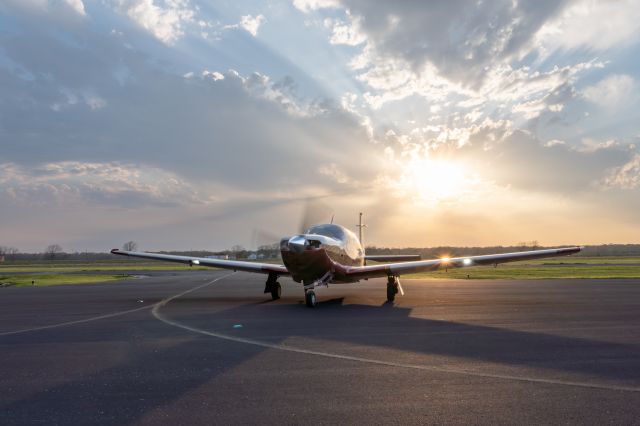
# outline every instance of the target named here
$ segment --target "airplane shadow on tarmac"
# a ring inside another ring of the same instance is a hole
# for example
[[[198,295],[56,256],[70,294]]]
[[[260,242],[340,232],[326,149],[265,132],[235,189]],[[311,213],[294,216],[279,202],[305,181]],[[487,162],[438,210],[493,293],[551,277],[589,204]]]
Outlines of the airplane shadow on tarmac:
[[[500,364],[531,367],[602,378],[613,381],[623,381],[637,384],[640,380],[640,345],[618,343],[581,338],[440,320],[410,317],[412,308],[399,307],[387,302],[379,306],[356,304],[345,304],[342,297],[321,302],[320,308],[315,310],[301,309],[299,304],[247,305],[235,309],[231,312],[226,311],[221,315],[260,321],[263,334],[267,336],[271,334],[280,335],[282,340],[298,336],[313,339],[332,340],[358,345],[412,352],[416,354],[435,355]],[[243,336],[261,340],[261,332],[254,332]],[[215,315],[204,324],[206,329],[217,322]],[[251,330],[250,322],[244,326],[244,330]]]
[[[378,306],[358,304],[345,304],[342,298],[322,301],[317,309],[306,309],[297,298],[285,298],[273,303],[256,302],[255,298],[235,298],[235,307],[215,312],[207,311],[207,307],[220,302],[220,298],[190,296],[174,300],[162,310],[166,316],[189,326],[224,334],[277,343],[296,337],[411,352],[415,354],[446,356],[512,366],[523,366],[582,376],[603,378],[610,383],[637,384],[640,379],[640,346],[445,321],[410,317],[411,309],[385,304]],[[169,347],[139,348],[131,351],[122,363],[76,380],[52,386],[25,399],[1,406],[10,422],[81,423],[97,422],[118,423],[132,422],[198,388],[219,375],[268,350],[262,347],[193,334],[149,318],[145,320],[149,340],[176,338],[176,344]],[[83,337],[67,329],[69,343],[93,339],[91,335]],[[106,321],[101,327],[113,327],[115,337],[121,324],[108,325]],[[101,330],[101,336],[109,336],[109,330]],[[237,323],[243,324],[239,330],[232,327]]]

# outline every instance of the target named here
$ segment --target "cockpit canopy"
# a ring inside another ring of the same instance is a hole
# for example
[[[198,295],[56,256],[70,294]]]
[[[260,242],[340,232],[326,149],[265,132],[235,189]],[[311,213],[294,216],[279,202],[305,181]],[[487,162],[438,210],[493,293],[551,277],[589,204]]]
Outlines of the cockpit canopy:
[[[326,236],[340,241],[345,241],[345,229],[341,226],[333,224],[322,224],[320,225],[316,225],[311,227],[304,232],[306,234],[314,234]]]

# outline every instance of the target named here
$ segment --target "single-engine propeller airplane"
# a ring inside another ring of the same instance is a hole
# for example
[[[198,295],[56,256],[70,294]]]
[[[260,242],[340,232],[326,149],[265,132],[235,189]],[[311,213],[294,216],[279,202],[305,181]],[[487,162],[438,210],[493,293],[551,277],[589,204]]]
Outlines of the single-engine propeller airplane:
[[[315,289],[333,283],[354,283],[364,279],[379,277],[387,277],[387,301],[393,302],[397,293],[404,294],[399,278],[403,274],[436,270],[442,268],[453,268],[483,265],[495,265],[508,262],[568,255],[581,251],[580,246],[508,253],[422,260],[419,255],[388,255],[366,256],[362,243],[362,214],[360,212],[359,237],[345,227],[332,223],[315,225],[308,228],[303,233],[280,239],[280,251],[284,265],[163,254],[157,253],[127,251],[116,249],[110,250],[113,254],[221,268],[226,269],[267,274],[267,278],[264,293],[270,293],[274,300],[279,299],[281,295],[281,284],[277,281],[279,276],[290,276],[295,281],[304,285],[306,306],[314,308],[317,304]],[[367,260],[378,262],[394,262],[374,265],[366,265]]]

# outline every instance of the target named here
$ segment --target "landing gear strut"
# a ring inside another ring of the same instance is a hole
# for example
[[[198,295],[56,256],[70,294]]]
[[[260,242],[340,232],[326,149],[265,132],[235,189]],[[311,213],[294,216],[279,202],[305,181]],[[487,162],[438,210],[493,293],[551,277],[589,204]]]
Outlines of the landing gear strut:
[[[404,293],[400,283],[399,277],[395,276],[389,276],[387,284],[387,301],[392,303],[395,299],[395,295],[400,292],[401,295],[404,295]]]
[[[328,283],[332,281],[333,277],[333,273],[331,271],[327,271],[323,276],[317,279],[310,283],[304,282],[305,300],[306,306],[311,308],[317,306],[317,301],[315,293],[313,289],[317,287],[328,287]]]
[[[281,296],[281,285],[277,280],[278,276],[274,273],[270,273],[266,282],[265,286],[264,293],[270,293],[273,300],[278,300]]]

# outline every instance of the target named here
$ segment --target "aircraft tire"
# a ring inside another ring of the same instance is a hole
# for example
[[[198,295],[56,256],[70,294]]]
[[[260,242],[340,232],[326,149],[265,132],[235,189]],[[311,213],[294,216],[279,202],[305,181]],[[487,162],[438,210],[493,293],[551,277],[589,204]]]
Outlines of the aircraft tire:
[[[277,300],[280,299],[281,295],[281,286],[279,282],[276,282],[272,284],[271,291],[271,295],[273,300]]]
[[[395,299],[395,295],[397,291],[394,285],[392,284],[387,284],[387,301],[389,302],[393,302]]]
[[[314,291],[310,290],[305,293],[305,298],[306,306],[311,308],[316,306],[317,304],[317,300]]]

